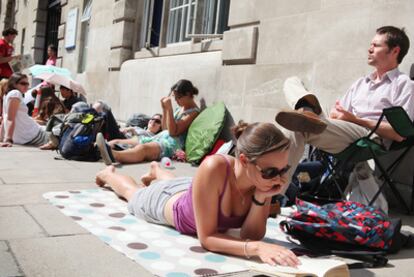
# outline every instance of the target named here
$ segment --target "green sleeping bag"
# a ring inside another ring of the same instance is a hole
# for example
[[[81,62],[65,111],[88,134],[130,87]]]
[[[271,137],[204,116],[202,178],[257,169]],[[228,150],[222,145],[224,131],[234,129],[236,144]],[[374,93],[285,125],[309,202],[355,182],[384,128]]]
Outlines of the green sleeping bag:
[[[194,120],[190,126],[187,134],[185,146],[186,157],[188,162],[194,163],[198,163],[204,156],[210,152],[220,134],[225,122],[226,108],[223,102],[219,102],[207,108],[200,113]]]

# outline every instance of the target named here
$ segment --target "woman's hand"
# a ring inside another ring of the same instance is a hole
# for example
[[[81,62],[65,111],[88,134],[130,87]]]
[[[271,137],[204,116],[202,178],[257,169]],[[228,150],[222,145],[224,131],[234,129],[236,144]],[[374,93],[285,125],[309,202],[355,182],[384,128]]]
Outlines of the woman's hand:
[[[273,266],[277,264],[284,266],[297,267],[300,263],[299,259],[296,256],[292,251],[284,247],[277,245],[263,242],[259,242],[258,247],[257,254],[262,261]]]
[[[172,105],[171,98],[172,97],[169,96],[161,98],[161,103],[162,109],[165,109],[172,108]]]

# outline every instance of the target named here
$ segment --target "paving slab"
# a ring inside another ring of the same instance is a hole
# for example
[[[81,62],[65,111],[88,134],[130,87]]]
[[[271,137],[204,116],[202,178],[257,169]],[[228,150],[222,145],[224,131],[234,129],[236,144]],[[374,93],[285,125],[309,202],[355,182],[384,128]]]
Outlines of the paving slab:
[[[32,170],[12,169],[0,169],[0,175],[6,184],[10,184],[45,183],[55,183],[78,182],[89,182],[93,180],[96,172],[88,171],[80,171],[70,170],[66,168],[59,168],[53,169],[47,168],[43,168],[39,169]]]
[[[49,202],[41,196],[45,193],[52,191],[61,191],[81,189],[95,188],[95,184],[91,181],[86,182],[62,183],[54,183],[50,184],[46,183],[32,184],[10,184],[0,185],[0,206],[10,206],[30,204],[36,204],[41,203],[45,204]]]
[[[55,160],[58,154],[52,151],[41,151],[35,148],[17,147],[0,149],[0,276],[152,276],[136,263],[105,244],[82,228],[78,224],[62,214],[57,208],[51,205],[41,196],[46,192],[95,188],[94,179],[96,172],[106,167],[102,162],[84,162],[61,160]],[[389,255],[390,262],[388,268],[355,270],[351,270],[351,276],[365,277],[378,276],[407,277],[412,275],[412,266],[414,259],[414,250],[404,250],[396,255]],[[135,165],[124,165],[116,170],[122,173],[130,175],[137,179],[149,170],[149,162]],[[178,176],[193,176],[197,169],[189,164],[174,163],[175,169],[171,171]],[[414,233],[414,217],[393,212],[392,216],[403,218],[403,230],[410,233]],[[248,273],[236,273],[231,276],[254,276],[258,273],[250,272]]]
[[[134,277],[138,276],[143,277],[152,275],[136,263],[126,257],[105,244],[96,237],[92,235],[79,235],[75,236],[54,237],[20,240],[10,242],[10,247],[16,257],[25,276],[71,277],[76,276],[102,277],[106,276],[110,277],[115,276]]]
[[[18,267],[12,255],[6,242],[2,241],[0,241],[0,276],[23,276]]]
[[[58,208],[49,204],[36,204],[34,205],[25,205],[26,209],[33,217],[38,224],[41,225],[42,229],[46,232],[48,236],[60,236],[64,235],[85,234],[89,234],[89,232],[74,221],[74,220],[60,212]]]
[[[4,170],[21,169],[29,170],[44,169],[54,169],[59,168],[74,169],[73,165],[64,161],[56,161],[50,153],[35,151],[26,152],[20,151],[16,151],[14,152],[6,152],[1,154],[0,165],[0,169]]]
[[[35,221],[26,211],[23,207],[19,206],[13,207],[0,207],[0,240],[5,240],[18,239],[40,237],[44,237],[45,234],[39,225]]]

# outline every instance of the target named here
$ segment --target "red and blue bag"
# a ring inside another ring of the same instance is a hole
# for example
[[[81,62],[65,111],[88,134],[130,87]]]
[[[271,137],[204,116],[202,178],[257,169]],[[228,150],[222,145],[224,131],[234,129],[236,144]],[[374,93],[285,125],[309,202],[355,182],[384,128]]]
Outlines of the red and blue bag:
[[[286,220],[281,222],[280,225],[283,231],[301,242],[301,244],[308,248],[319,251],[332,253],[332,250],[351,251],[379,251],[385,253],[395,253],[402,247],[405,241],[405,236],[400,232],[401,226],[401,219],[391,219],[384,213],[380,210],[362,204],[357,202],[345,201],[326,204],[321,206],[298,199],[296,201],[297,210]]]

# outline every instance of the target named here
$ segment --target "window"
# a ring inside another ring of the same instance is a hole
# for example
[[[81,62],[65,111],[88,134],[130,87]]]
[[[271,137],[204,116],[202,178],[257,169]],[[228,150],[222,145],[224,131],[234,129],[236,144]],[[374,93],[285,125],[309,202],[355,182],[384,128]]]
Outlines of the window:
[[[143,48],[158,47],[156,46],[164,47],[168,44],[189,41],[193,38],[197,38],[220,37],[223,32],[228,29],[227,23],[228,19],[230,0],[145,0],[143,6],[143,14],[140,35],[140,47]]]
[[[140,47],[143,48],[155,47],[159,46],[161,28],[161,24],[163,5],[163,0],[145,0],[143,10],[144,10],[144,14],[142,22],[141,33],[141,40]]]
[[[205,0],[205,7],[203,16],[202,33],[205,34],[221,34],[228,29],[227,22],[228,24],[228,19],[229,7],[230,1],[226,0]]]
[[[196,0],[172,0],[170,3],[169,12],[169,16],[167,36],[167,43],[174,43],[189,40],[188,34],[193,32],[193,25],[195,8],[196,4]]]
[[[92,4],[92,0],[84,0],[84,6],[82,15],[81,20],[81,27],[80,56],[78,68],[78,72],[81,73],[85,71],[86,67],[87,55],[88,47],[89,33],[90,23]]]

